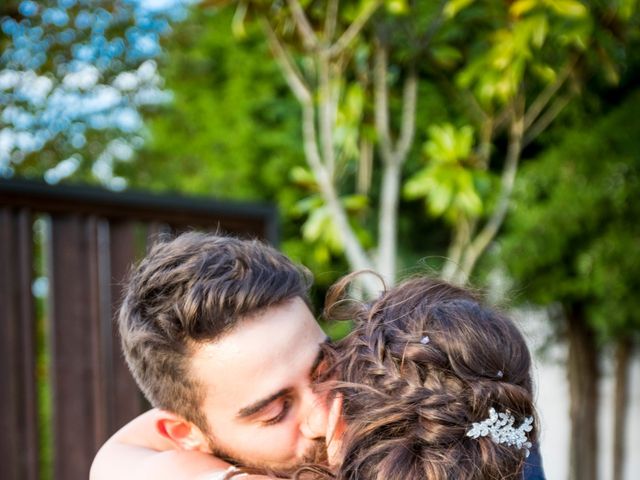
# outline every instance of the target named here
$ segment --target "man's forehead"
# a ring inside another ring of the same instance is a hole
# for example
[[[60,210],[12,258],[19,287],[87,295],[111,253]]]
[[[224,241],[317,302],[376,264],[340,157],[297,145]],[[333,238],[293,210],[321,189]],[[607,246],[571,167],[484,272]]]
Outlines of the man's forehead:
[[[289,302],[268,309],[261,315],[246,319],[236,329],[214,342],[204,342],[195,348],[192,358],[192,368],[198,379],[210,389],[241,394],[250,388],[260,393],[273,392],[286,387],[287,381],[298,374],[298,369],[306,364],[308,369],[318,353],[319,346],[326,338],[303,299],[297,298]]]

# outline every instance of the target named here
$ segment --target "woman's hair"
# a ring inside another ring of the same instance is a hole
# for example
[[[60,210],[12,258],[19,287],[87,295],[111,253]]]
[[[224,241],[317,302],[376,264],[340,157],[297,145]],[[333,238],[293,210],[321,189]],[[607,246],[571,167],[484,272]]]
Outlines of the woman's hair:
[[[492,408],[501,413],[510,413],[514,418],[516,428],[527,417],[535,417],[530,373],[531,359],[524,339],[512,321],[501,313],[482,304],[474,292],[431,278],[409,279],[383,293],[377,300],[367,303],[348,299],[346,292],[353,276],[348,276],[329,291],[325,316],[328,320],[347,319],[354,321],[353,332],[336,345],[331,371],[338,380],[332,384],[333,392],[343,397],[342,413],[346,428],[342,441],[342,463],[335,475],[338,480],[487,479],[521,479],[526,450],[494,442],[489,436],[473,438],[466,436],[473,424],[487,419]],[[526,435],[529,442],[535,441],[537,433],[535,427]]]

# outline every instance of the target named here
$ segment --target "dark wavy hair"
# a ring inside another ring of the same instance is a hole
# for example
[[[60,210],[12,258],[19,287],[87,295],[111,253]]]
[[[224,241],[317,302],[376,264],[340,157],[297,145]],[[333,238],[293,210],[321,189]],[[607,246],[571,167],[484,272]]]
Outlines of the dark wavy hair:
[[[328,352],[332,360],[331,375],[338,380],[326,383],[333,393],[343,396],[343,417],[346,429],[342,442],[342,463],[331,475],[321,468],[307,469],[313,475],[346,480],[407,480],[418,479],[439,480],[520,479],[524,465],[525,450],[495,443],[488,437],[473,439],[466,435],[472,424],[487,419],[491,408],[513,414],[518,425],[528,416],[535,416],[530,370],[531,358],[523,336],[507,316],[483,304],[476,293],[429,277],[409,279],[388,290],[371,304],[348,299],[347,288],[354,276],[348,276],[332,288],[328,295],[325,317],[330,320],[354,320],[354,330]],[[535,442],[537,434],[535,427],[528,435],[529,441]],[[299,478],[306,477],[301,470]]]

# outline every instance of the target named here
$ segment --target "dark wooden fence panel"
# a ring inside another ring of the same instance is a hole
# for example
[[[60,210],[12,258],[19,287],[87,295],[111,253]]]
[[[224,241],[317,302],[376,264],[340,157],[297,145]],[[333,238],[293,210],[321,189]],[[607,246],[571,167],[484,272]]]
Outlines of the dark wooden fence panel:
[[[106,407],[104,403],[104,377],[100,368],[101,347],[100,343],[100,310],[97,233],[97,220],[93,217],[69,214],[65,215],[53,215],[51,221],[51,290],[53,299],[51,308],[54,422],[55,479],[78,479],[87,476],[92,458],[95,454],[100,441],[106,437],[105,421]]]
[[[165,234],[194,229],[225,232],[277,241],[276,211],[273,207],[260,204],[221,203],[212,200],[154,196],[135,193],[118,194],[98,189],[48,186],[25,182],[0,180],[0,375],[0,446],[1,478],[9,480],[34,480],[38,478],[39,446],[35,367],[36,349],[36,330],[34,300],[31,290],[33,281],[33,215],[45,214],[49,220],[49,292],[48,325],[49,329],[51,388],[53,394],[54,480],[86,480],[92,460],[100,445],[115,431],[145,408],[145,403],[126,366],[113,320],[121,301],[122,283],[132,264],[152,243]]]
[[[115,322],[111,323],[112,333],[111,338],[116,340],[111,343],[109,364],[111,384],[109,390],[111,394],[109,405],[110,420],[109,425],[110,434],[115,432],[121,426],[140,412],[144,403],[138,388],[128,370],[118,340],[118,334]],[[139,256],[136,250],[136,223],[128,221],[115,221],[110,224],[109,253],[110,251],[111,317],[115,315],[122,300],[122,285],[134,260]]]
[[[38,450],[35,363],[35,314],[31,295],[32,273],[32,219],[29,209],[0,208],[0,265],[4,266],[0,271],[0,463],[1,477],[7,480],[36,480],[38,476]]]

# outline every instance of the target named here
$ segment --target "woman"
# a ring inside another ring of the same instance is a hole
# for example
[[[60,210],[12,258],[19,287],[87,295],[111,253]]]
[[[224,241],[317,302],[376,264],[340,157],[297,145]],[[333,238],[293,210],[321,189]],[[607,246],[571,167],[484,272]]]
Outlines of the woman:
[[[340,380],[325,383],[334,399],[329,421],[328,446],[331,463],[339,466],[332,472],[317,468],[305,470],[340,480],[474,479],[521,478],[525,459],[537,433],[533,424],[534,410],[530,372],[531,360],[525,341],[515,325],[504,315],[483,305],[472,292],[429,278],[410,279],[383,293],[375,302],[368,304],[347,299],[345,293],[352,277],[348,277],[330,291],[326,319],[353,319],[354,330],[331,350],[331,376]]]

